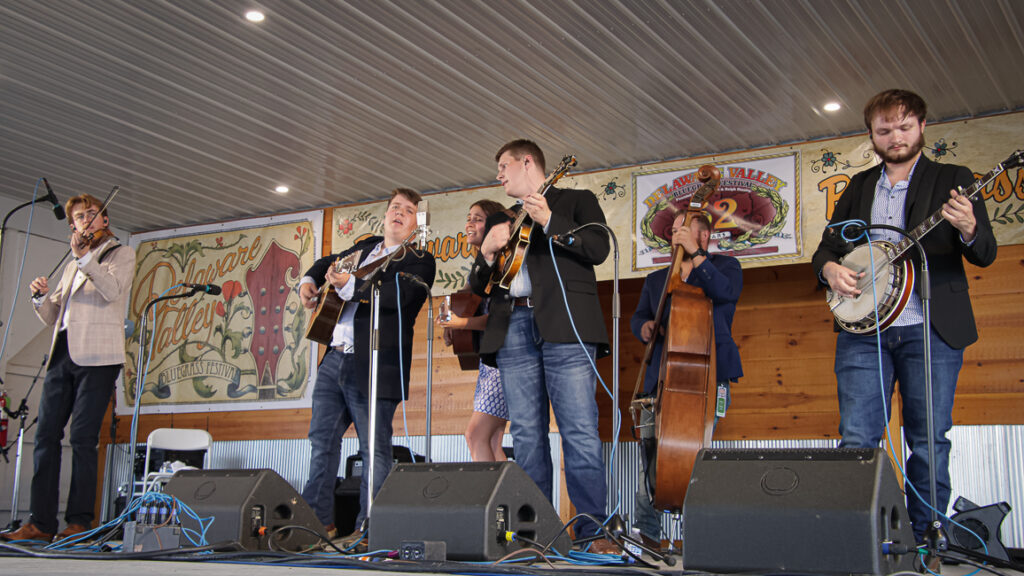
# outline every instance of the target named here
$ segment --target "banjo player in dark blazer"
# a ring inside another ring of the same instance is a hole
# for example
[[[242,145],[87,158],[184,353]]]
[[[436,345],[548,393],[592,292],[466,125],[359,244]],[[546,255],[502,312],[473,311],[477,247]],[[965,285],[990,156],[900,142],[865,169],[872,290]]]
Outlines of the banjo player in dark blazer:
[[[937,483],[936,505],[940,514],[946,513],[950,497],[949,462],[950,442],[945,436],[952,426],[954,395],[965,347],[978,339],[962,260],[984,267],[996,260],[996,242],[984,202],[960,195],[955,189],[973,184],[973,172],[966,167],[933,162],[923,155],[926,104],[917,94],[904,90],[887,90],[873,97],[865,107],[864,117],[874,149],[884,162],[853,177],[835,207],[831,223],[856,219],[910,230],[940,210],[944,221],[921,239],[931,274],[931,356]],[[915,285],[905,309],[881,335],[884,397],[878,371],[878,351],[875,330],[860,335],[840,330],[837,338],[835,367],[839,396],[841,447],[878,447],[888,420],[894,383],[899,380],[903,409],[903,431],[911,452],[906,462],[908,511],[917,540],[924,541],[931,515],[926,503],[930,501],[927,442],[923,318],[919,284]],[[854,246],[842,238],[837,227],[827,227],[812,261],[818,279],[844,298],[860,295],[855,282],[864,277],[839,262]],[[898,242],[902,238],[894,232],[872,230],[871,239]],[[917,250],[910,250],[915,270],[921,269]]]

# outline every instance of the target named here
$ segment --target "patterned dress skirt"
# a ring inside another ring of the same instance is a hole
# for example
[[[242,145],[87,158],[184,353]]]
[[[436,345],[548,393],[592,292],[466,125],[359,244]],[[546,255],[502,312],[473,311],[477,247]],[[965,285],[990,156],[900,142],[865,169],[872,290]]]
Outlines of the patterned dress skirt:
[[[505,420],[509,419],[508,411],[498,369],[486,365],[481,362],[474,397],[474,411],[484,413]]]

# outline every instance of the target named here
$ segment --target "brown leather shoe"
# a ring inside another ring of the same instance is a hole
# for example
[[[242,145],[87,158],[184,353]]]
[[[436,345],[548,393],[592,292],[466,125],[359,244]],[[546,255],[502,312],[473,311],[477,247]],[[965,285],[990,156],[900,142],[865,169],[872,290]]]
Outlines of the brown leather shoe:
[[[0,534],[0,538],[7,541],[42,541],[48,544],[52,539],[54,534],[43,532],[30,522],[26,522],[22,527],[15,531]]]
[[[82,533],[91,529],[89,527],[73,523],[67,525],[55,538],[56,542]]]
[[[614,542],[606,538],[602,538],[591,542],[588,552],[596,554],[607,554],[618,555],[622,553],[622,550],[620,546]]]

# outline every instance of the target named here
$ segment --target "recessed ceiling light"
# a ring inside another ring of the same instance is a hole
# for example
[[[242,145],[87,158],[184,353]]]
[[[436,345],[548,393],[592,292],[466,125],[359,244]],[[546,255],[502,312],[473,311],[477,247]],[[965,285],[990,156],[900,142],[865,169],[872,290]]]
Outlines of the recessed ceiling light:
[[[289,192],[289,186],[280,185],[275,188],[275,192],[280,194],[284,194]]]
[[[835,112],[841,109],[841,105],[837,102],[834,101],[826,103],[823,107],[823,110],[830,112]]]
[[[265,18],[264,13],[258,10],[250,10],[245,13],[246,19],[250,21],[255,23],[262,22]]]

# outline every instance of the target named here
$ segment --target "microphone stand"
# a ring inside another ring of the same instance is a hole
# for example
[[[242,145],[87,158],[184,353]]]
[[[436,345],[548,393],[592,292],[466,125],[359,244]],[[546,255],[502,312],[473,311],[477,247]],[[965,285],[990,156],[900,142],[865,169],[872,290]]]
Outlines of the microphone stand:
[[[432,406],[432,356],[434,335],[433,305],[432,296],[428,286],[428,312],[427,368],[426,396],[425,401],[426,406],[425,425],[425,460],[427,463],[432,462],[432,435],[431,428]]]
[[[18,435],[14,478],[10,520],[6,531],[14,531],[20,527],[20,522],[17,518],[19,513],[18,503],[20,494],[20,485],[21,467],[23,455],[24,435],[27,429],[26,422],[29,411],[27,405],[27,400],[48,362],[48,355],[44,354],[42,363],[25,395],[22,399],[17,410],[11,411],[6,408],[3,409],[12,418],[18,418],[20,422]],[[5,461],[7,461],[8,446],[3,446],[2,450]],[[31,423],[35,424],[37,418]]]
[[[126,504],[126,510],[135,494],[135,484],[134,469],[136,456],[138,421],[145,377],[144,370],[146,327],[149,310],[156,304],[162,301],[180,298],[190,297],[200,292],[197,288],[193,288],[189,292],[158,297],[150,301],[145,307],[140,319],[138,356],[136,364],[136,380],[135,393],[130,431],[130,446],[128,470],[128,482],[131,487]],[[143,480],[148,471],[143,470]]]
[[[611,227],[604,223],[598,222],[590,222],[577,227],[565,234],[553,236],[551,240],[564,246],[572,244],[572,240],[566,243],[558,238],[569,239],[580,230],[592,226],[599,227],[608,234],[613,244],[613,264],[612,327],[612,384],[613,392],[612,397],[613,445],[618,445],[618,437],[621,427],[621,413],[619,409],[619,391],[620,337],[619,330],[621,314],[619,283],[619,263],[620,255],[617,237]]]
[[[431,451],[432,438],[431,427],[432,405],[432,360],[434,325],[432,293],[429,285],[416,275],[399,272],[399,276],[403,277],[422,287],[427,291],[428,303],[428,322],[427,345],[427,374],[426,389],[425,442],[425,462],[432,462]],[[421,242],[421,246],[425,246],[425,242]]]
[[[5,216],[0,227],[0,237],[6,237],[7,227],[8,221],[15,213],[24,208],[32,205],[41,200],[46,201],[47,197],[39,199],[34,197],[33,200],[25,202],[11,209]],[[0,268],[2,268],[2,244],[0,244]],[[58,218],[59,221],[65,218]],[[59,206],[59,204],[55,204],[55,206]],[[38,187],[38,180],[36,185]],[[26,243],[28,240],[26,237]]]
[[[935,463],[934,420],[931,350],[930,303],[931,298],[930,279],[926,253],[917,238],[900,228],[883,224],[871,224],[856,227],[862,231],[873,230],[885,230],[894,232],[910,240],[918,250],[921,259],[920,280],[920,297],[922,302],[923,322],[922,330],[923,334],[925,373],[926,419],[930,500],[931,521],[925,536],[929,552],[934,556],[936,552],[948,550],[948,537],[939,519],[936,504],[937,485]]]
[[[369,393],[369,427],[368,450],[368,468],[364,468],[368,483],[367,498],[367,507],[363,531],[365,533],[370,520],[374,495],[376,435],[376,416],[378,387],[377,370],[379,355],[379,318],[380,306],[379,302],[381,275],[377,273],[371,280],[373,284],[370,300],[371,308],[370,324],[371,328],[370,339],[370,370]],[[382,271],[385,266],[378,269]]]
[[[363,285],[358,289],[357,293],[365,291],[368,286],[372,286],[370,293],[370,307],[371,307],[369,344],[370,348],[369,401],[369,416],[368,461],[364,470],[368,484],[366,514],[361,531],[365,534],[369,525],[374,497],[375,464],[377,405],[378,384],[377,371],[379,356],[379,319],[380,307],[379,300],[382,275],[396,255],[406,249],[409,243],[419,232],[414,230],[403,242],[398,248],[388,255],[384,263],[376,268],[366,277]]]

